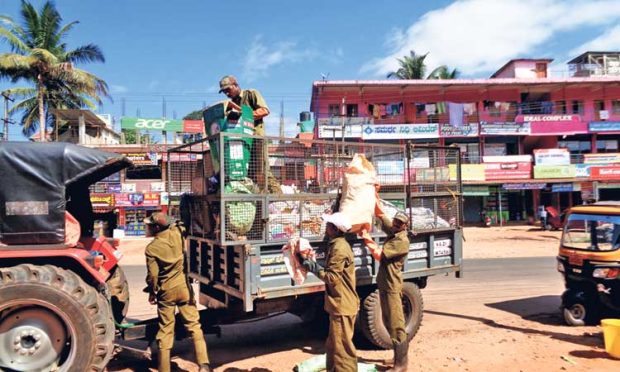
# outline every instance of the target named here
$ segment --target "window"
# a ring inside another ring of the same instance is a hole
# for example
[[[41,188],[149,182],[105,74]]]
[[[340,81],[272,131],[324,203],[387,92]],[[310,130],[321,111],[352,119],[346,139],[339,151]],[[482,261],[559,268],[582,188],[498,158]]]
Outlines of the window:
[[[572,103],[572,109],[571,113],[574,114],[583,114],[583,101],[579,100],[573,100]]]
[[[561,100],[555,102],[555,113],[558,114],[565,114],[567,113],[566,102],[567,101]]]
[[[601,100],[595,100],[594,103],[594,109],[597,111],[605,110],[605,102]]]
[[[620,100],[615,100],[611,102],[612,106],[612,113],[615,114],[620,114]]]
[[[358,115],[358,105],[356,104],[347,104],[346,107],[346,116],[349,117],[357,117]]]
[[[570,215],[566,224],[562,238],[562,245],[568,248],[596,251],[607,251],[617,249],[620,245],[620,216],[599,215],[573,214]]]
[[[340,104],[329,104],[328,107],[328,115],[331,117],[336,116],[340,116]]]

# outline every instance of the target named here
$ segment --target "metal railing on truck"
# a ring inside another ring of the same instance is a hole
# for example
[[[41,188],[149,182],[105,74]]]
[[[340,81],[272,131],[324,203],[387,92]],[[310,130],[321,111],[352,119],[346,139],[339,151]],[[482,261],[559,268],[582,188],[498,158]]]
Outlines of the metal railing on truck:
[[[312,276],[301,286],[295,286],[287,272],[281,249],[293,236],[305,237],[317,248],[321,262],[324,227],[320,216],[336,202],[346,167],[356,153],[362,153],[375,166],[382,199],[409,213],[414,234],[404,276],[410,278],[460,270],[461,250],[460,244],[462,215],[460,167],[460,153],[458,147],[434,147],[326,141],[251,136],[240,134],[220,133],[206,139],[172,149],[168,153],[168,190],[172,198],[180,194],[181,215],[188,229],[190,275],[201,282],[201,291],[209,294],[212,306],[227,307],[232,298],[241,299],[247,312],[253,308],[253,300],[257,298],[267,299],[295,295],[322,290],[322,283]],[[373,284],[378,265],[360,241],[353,241],[359,285]],[[374,226],[372,233],[380,243],[384,236],[378,226]],[[273,184],[284,185],[283,192],[275,192]]]

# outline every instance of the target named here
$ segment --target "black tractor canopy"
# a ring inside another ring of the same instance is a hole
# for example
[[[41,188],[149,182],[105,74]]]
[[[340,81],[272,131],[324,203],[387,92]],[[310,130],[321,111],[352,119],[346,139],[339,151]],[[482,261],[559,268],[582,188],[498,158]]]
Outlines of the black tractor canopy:
[[[67,207],[67,196],[72,194],[71,189],[82,196],[81,205],[74,205],[77,212],[84,211],[92,214],[91,200],[85,200],[84,195],[88,196],[88,186],[126,167],[131,166],[131,162],[124,155],[97,150],[67,143],[0,142],[0,243],[9,245],[32,244],[58,244],[64,242],[65,211]]]

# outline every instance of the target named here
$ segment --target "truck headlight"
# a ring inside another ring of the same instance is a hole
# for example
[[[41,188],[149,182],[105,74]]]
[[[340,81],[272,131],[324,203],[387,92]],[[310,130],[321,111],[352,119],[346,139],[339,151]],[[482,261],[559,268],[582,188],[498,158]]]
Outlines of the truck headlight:
[[[620,274],[620,268],[598,268],[593,271],[593,274],[592,274],[594,278],[605,279],[613,279],[617,278]]]
[[[557,271],[558,271],[562,273],[566,272],[565,271],[565,270],[564,266],[562,262],[557,262]]]

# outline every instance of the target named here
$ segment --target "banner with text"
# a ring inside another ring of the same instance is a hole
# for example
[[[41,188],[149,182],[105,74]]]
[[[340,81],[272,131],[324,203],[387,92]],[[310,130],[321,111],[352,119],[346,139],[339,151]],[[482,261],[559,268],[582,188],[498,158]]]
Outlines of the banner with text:
[[[378,125],[364,125],[362,128],[362,138],[365,140],[400,139],[410,139],[439,138],[439,124],[380,124]]]
[[[474,137],[478,136],[478,124],[474,124],[470,123],[461,125],[456,125],[445,123],[440,125],[440,136],[444,138],[461,137]]]
[[[588,128],[590,133],[611,132],[620,132],[620,122],[619,122],[618,122],[596,121],[598,122],[590,122]]]
[[[552,165],[534,165],[534,178],[540,179],[551,178],[574,178],[576,174],[576,169],[575,165],[562,165],[558,166]]]
[[[523,123],[509,122],[496,123],[480,122],[480,134],[483,135],[529,135],[531,131],[530,123],[528,122]]]
[[[551,149],[535,149],[534,151],[535,165],[570,165],[570,153],[567,149],[563,148],[553,148]]]
[[[522,179],[527,179],[531,178],[531,171],[532,167],[530,162],[519,162],[509,163],[505,162],[503,163],[484,163],[485,169],[485,178],[487,181],[492,180]]]
[[[169,119],[143,118],[121,117],[121,129],[127,129],[150,130],[156,131],[179,132],[183,132],[183,121],[181,120]]]

